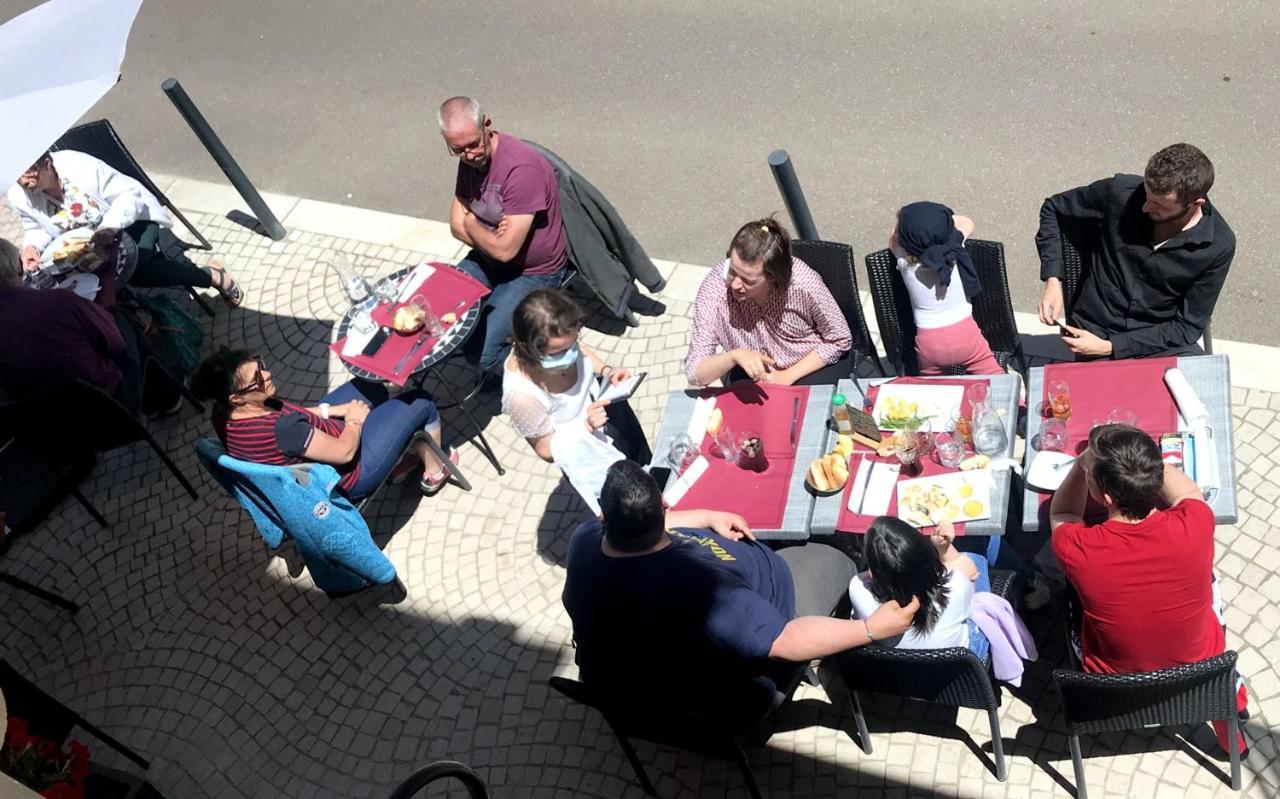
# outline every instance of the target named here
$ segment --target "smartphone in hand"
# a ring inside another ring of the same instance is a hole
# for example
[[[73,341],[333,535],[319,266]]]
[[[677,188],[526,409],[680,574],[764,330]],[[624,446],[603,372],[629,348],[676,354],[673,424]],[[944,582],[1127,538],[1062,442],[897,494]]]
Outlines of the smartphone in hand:
[[[1077,336],[1066,327],[1064,319],[1061,319],[1056,322],[1061,337],[1068,338],[1074,338]]]

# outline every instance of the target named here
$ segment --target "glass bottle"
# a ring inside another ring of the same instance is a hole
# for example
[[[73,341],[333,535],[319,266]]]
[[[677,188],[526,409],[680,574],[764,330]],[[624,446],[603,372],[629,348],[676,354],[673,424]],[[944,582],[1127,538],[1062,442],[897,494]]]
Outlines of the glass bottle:
[[[994,409],[985,403],[975,403],[973,410],[973,445],[975,452],[991,457],[995,457],[1003,454],[1008,446],[1008,439],[1003,422]]]
[[[852,434],[853,429],[850,412],[846,404],[846,399],[845,395],[837,393],[832,398],[832,408],[831,413],[835,426],[837,432],[844,435]]]
[[[368,281],[356,272],[352,267],[345,254],[338,252],[333,252],[330,257],[330,265],[338,277],[350,301],[354,304],[362,302],[370,296],[372,289]]]

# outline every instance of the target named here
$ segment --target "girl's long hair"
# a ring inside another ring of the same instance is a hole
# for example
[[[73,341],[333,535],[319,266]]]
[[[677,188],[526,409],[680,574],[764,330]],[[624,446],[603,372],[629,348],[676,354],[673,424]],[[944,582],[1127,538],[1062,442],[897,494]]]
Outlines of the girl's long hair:
[[[881,516],[869,528],[865,543],[867,561],[872,577],[870,592],[882,603],[893,599],[905,607],[914,595],[920,599],[920,608],[913,619],[912,628],[920,635],[927,634],[935,625],[948,600],[948,573],[937,550],[928,538],[899,518]]]

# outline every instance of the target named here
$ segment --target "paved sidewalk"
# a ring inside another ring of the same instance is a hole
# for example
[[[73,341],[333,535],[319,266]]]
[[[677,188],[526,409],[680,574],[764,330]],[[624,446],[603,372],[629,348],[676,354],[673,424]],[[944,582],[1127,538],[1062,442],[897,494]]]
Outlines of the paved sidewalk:
[[[113,525],[102,531],[73,503],[64,503],[38,531],[16,541],[3,558],[6,571],[58,590],[84,606],[74,618],[25,594],[2,589],[3,656],[57,696],[153,760],[151,779],[167,797],[382,797],[419,765],[446,757],[477,767],[497,796],[643,797],[616,742],[598,715],[568,704],[545,686],[551,674],[574,674],[569,622],[559,602],[568,533],[586,511],[552,467],[538,460],[500,417],[485,427],[508,472],[499,478],[474,446],[461,449],[474,492],[447,489],[432,500],[393,486],[368,509],[371,526],[409,589],[404,603],[383,606],[368,594],[334,602],[316,589],[289,548],[269,555],[246,515],[202,473],[191,445],[210,432],[206,421],[187,411],[151,426],[203,493],[192,502],[143,444],[103,456],[83,489]],[[770,796],[860,796],[1067,797],[1073,774],[1050,670],[1062,660],[1061,631],[1048,616],[1031,619],[1046,652],[1017,692],[1005,691],[1000,721],[1010,763],[1008,783],[997,782],[974,749],[990,750],[985,715],[887,699],[866,699],[875,753],[858,750],[845,694],[837,681],[823,689],[804,687],[767,746],[748,752],[755,774]],[[1237,387],[1235,401],[1241,522],[1218,530],[1218,568],[1233,646],[1252,692],[1254,714],[1245,727],[1254,748],[1238,795],[1219,776],[1226,765],[1199,753],[1212,741],[1206,727],[1184,743],[1177,730],[1098,737],[1086,745],[1092,796],[1275,796],[1280,787],[1274,719],[1280,719],[1280,578],[1279,394]],[[344,250],[371,277],[427,257],[453,259],[458,252],[432,225],[374,244],[312,232],[294,219],[286,242],[273,243],[180,199],[249,292],[245,308],[229,311],[219,302],[206,346],[242,346],[268,357],[287,396],[309,400],[346,377],[326,348],[344,306],[342,291],[321,259],[329,250]],[[650,370],[634,404],[645,428],[656,429],[666,391],[684,386],[679,364],[687,345],[691,268],[672,266],[667,313],[617,335],[588,331],[584,338],[612,361]],[[739,775],[731,765],[641,744],[639,749],[663,797],[744,796]],[[316,206],[312,228],[340,229],[344,211]],[[0,235],[14,236],[12,218],[0,215]],[[447,432],[460,434],[457,416],[446,414]]]

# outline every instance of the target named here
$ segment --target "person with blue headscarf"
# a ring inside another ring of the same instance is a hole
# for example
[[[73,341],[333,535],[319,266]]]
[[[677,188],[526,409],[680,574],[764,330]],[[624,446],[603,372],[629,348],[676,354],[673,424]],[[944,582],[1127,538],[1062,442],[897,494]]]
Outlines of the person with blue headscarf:
[[[890,240],[890,249],[897,258],[897,265],[911,301],[917,333],[915,343],[920,375],[939,375],[954,365],[962,365],[969,374],[1003,374],[1004,370],[993,356],[990,346],[973,318],[971,301],[982,289],[977,270],[963,244],[975,227],[969,218],[955,215],[951,209],[939,203],[923,201],[904,206],[899,212],[896,226]]]

